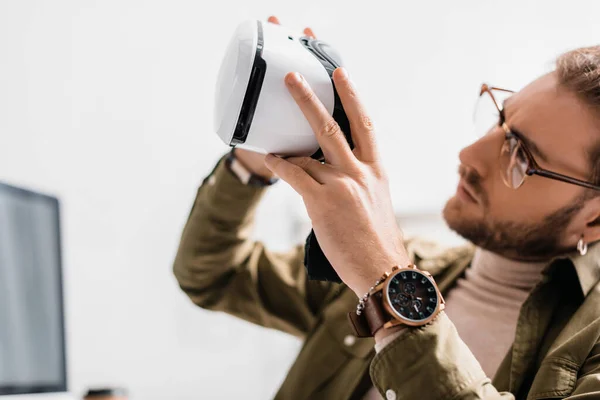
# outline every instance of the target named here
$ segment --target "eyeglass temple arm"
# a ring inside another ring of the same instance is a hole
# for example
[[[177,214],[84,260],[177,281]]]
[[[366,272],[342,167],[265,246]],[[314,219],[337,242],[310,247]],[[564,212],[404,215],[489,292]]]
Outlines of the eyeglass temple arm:
[[[498,111],[502,116],[502,109],[495,98],[495,97],[492,91],[494,90],[509,93],[514,93],[514,91],[507,89],[506,89],[490,86],[484,83],[485,84],[482,84],[480,92],[480,96],[484,94],[482,93],[488,92]]]
[[[577,185],[588,188],[593,190],[600,191],[600,186],[584,181],[574,178],[569,177],[561,174],[545,170],[542,170],[534,168],[527,171],[527,175],[534,175],[534,174],[556,180]]]

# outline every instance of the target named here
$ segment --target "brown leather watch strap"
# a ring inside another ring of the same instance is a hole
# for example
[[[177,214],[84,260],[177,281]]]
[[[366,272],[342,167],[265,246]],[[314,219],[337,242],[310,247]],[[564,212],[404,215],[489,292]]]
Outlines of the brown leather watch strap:
[[[369,326],[364,313],[362,313],[359,315],[354,311],[348,313],[348,319],[351,327],[356,337],[362,338],[371,337]]]
[[[364,309],[360,315],[357,315],[355,311],[348,313],[348,318],[356,336],[359,337],[371,337],[391,318],[388,315],[386,319],[386,314],[383,309],[382,298],[382,291],[380,290],[372,295],[366,300]]]

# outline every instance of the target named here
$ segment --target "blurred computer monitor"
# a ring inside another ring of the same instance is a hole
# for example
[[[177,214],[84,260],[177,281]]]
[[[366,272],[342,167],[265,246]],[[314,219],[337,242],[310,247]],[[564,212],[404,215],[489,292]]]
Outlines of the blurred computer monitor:
[[[0,183],[0,399],[72,399],[66,393],[67,383],[61,249],[59,206],[57,198],[16,187]]]

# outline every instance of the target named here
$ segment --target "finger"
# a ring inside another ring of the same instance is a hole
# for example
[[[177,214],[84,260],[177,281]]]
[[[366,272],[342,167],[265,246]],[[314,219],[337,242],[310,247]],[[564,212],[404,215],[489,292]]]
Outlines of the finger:
[[[308,28],[305,28],[303,32],[304,32],[305,35],[314,38],[316,38],[316,36],[311,28],[307,27]]]
[[[354,86],[348,77],[347,71],[343,68],[337,68],[334,72],[333,77],[336,89],[350,124],[351,135],[355,146],[355,153],[360,160],[370,162],[377,160],[378,156],[378,151],[373,123],[371,119],[368,115],[364,106],[361,102]]]
[[[288,73],[285,79],[288,89],[294,98],[310,125],[322,150],[326,160],[331,164],[338,165],[343,165],[355,160],[354,156],[342,131],[337,123],[329,113],[305,80],[299,73]]]
[[[300,167],[281,158],[270,154],[265,157],[265,166],[278,176],[285,181],[299,194],[304,197],[319,187],[321,185],[316,181],[305,171]]]
[[[289,162],[298,166],[308,173],[314,180],[321,184],[324,184],[329,181],[340,176],[340,173],[328,164],[324,164],[310,157],[291,157],[286,159]]]
[[[280,20],[275,16],[270,16],[267,21],[274,24],[281,25]]]

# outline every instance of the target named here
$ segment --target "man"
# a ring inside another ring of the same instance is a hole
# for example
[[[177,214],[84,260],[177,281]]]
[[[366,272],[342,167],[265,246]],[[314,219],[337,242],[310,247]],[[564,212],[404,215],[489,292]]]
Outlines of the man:
[[[593,245],[600,237],[600,45],[567,53],[558,58],[556,70],[537,79],[517,93],[483,85],[480,101],[495,110],[495,119],[479,140],[460,152],[459,187],[444,209],[444,217],[448,225],[473,245],[441,252],[429,244],[404,240],[394,218],[386,175],[379,160],[374,129],[344,69],[336,70],[333,78],[350,121],[355,149],[351,151],[343,135],[301,76],[291,73],[285,82],[313,129],[328,162],[322,164],[309,158],[284,159],[236,150],[233,156],[222,159],[200,188],[184,231],[173,269],[182,288],[197,305],[210,310],[223,311],[260,325],[303,337],[305,343],[275,399],[493,399],[600,398],[600,246]],[[359,297],[365,305],[378,278],[393,267],[412,264],[431,273],[446,300],[446,312],[441,312],[430,322],[417,328],[405,325],[376,329],[373,339],[359,339],[345,317],[356,308]],[[303,266],[304,250],[301,245],[288,253],[274,253],[249,238],[255,207],[274,173],[290,184],[303,198],[321,248],[345,284],[308,281]],[[245,185],[237,178],[232,162],[265,180],[263,187]],[[407,195],[418,195],[418,189],[405,188]]]

